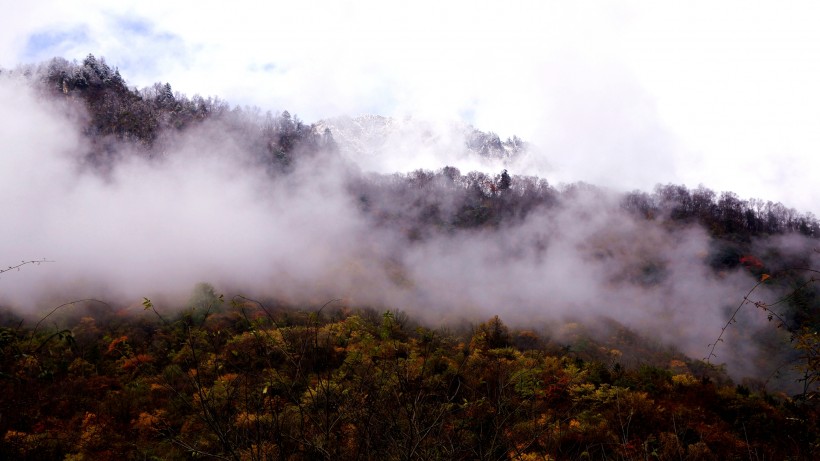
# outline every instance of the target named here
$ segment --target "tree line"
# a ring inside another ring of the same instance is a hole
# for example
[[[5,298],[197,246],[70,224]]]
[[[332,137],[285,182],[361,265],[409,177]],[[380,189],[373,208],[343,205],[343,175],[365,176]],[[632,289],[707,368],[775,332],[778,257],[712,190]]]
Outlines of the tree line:
[[[217,122],[255,158],[260,166],[275,174],[289,171],[299,158],[338,153],[330,131],[321,132],[286,111],[278,113],[264,112],[254,107],[231,107],[225,100],[197,95],[192,97],[173,91],[170,83],[158,83],[141,89],[129,88],[117,68],[109,66],[104,59],[90,54],[80,63],[58,58],[20,71],[38,83],[49,96],[80,103],[90,116],[83,130],[93,145],[87,157],[91,165],[102,168],[114,161],[122,142],[140,147],[145,156],[159,155],[163,148],[163,137],[209,122]],[[461,173],[457,168],[448,167],[438,171],[419,171],[402,175],[353,177],[349,190],[359,196],[363,209],[377,209],[380,213],[395,214],[378,203],[397,203],[377,196],[392,197],[408,203],[400,218],[420,220],[420,224],[451,228],[494,226],[523,219],[534,209],[555,206],[563,196],[581,189],[595,189],[589,184],[573,184],[557,188],[541,178],[507,174],[506,170],[497,175],[475,172]],[[638,217],[684,223],[700,223],[714,236],[741,241],[754,237],[794,232],[811,237],[820,236],[820,224],[811,213],[801,213],[780,203],[756,199],[742,199],[730,191],[717,193],[703,186],[694,189],[671,184],[657,186],[653,192],[636,191],[623,195],[621,206]],[[464,145],[480,152],[487,149],[516,152],[527,145],[516,137],[504,144],[493,134],[472,130]]]

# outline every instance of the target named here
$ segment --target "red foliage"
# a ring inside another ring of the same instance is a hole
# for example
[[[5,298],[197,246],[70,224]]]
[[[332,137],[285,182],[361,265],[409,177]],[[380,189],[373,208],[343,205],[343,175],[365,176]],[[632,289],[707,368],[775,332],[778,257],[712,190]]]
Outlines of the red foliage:
[[[752,255],[744,255],[739,260],[741,264],[748,268],[752,268],[759,269],[764,267],[763,262],[758,258]]]

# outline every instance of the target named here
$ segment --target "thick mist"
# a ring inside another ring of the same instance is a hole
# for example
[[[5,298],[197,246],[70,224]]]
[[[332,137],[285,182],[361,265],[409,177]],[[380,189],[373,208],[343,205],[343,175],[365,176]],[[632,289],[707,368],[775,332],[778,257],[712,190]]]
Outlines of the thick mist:
[[[6,222],[0,229],[0,262],[9,265],[25,260],[44,258],[54,261],[0,276],[1,303],[25,311],[35,311],[75,299],[98,298],[139,309],[143,296],[167,310],[183,304],[197,282],[211,282],[221,293],[274,298],[299,305],[313,305],[339,297],[345,305],[400,309],[425,322],[479,322],[497,314],[511,326],[547,329],[573,320],[595,325],[598,319],[612,319],[696,358],[704,357],[735,305],[756,281],[741,270],[717,275],[706,265],[710,237],[699,227],[665,229],[653,221],[637,220],[620,208],[618,194],[580,188],[566,195],[560,206],[530,213],[522,222],[491,230],[467,230],[411,241],[389,227],[374,226],[347,187],[347,175],[355,169],[335,156],[318,156],[298,162],[291,173],[274,177],[257,167],[234,133],[211,121],[166,139],[159,156],[128,155],[129,145],[120,146],[120,159],[104,174],[82,163],[90,141],[82,135],[83,111],[44,100],[26,83],[3,77],[0,81],[0,140],[0,210]],[[749,311],[719,354],[735,375],[759,375],[768,371],[754,369],[755,352],[747,338],[762,320]]]

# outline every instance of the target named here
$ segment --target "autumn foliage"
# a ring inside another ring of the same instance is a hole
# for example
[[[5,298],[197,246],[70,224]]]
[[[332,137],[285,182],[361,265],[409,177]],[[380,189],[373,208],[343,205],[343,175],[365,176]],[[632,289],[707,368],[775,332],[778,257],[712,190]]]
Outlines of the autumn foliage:
[[[171,317],[153,306],[139,315],[66,318],[66,334],[43,343],[54,332],[7,327],[0,330],[0,413],[0,456],[4,459],[230,459],[241,460],[274,459],[550,459],[815,459],[820,454],[817,404],[734,385],[719,372],[680,356],[652,364],[625,366],[617,349],[599,348],[597,355],[579,354],[532,331],[512,331],[497,317],[458,333],[410,326],[410,320],[404,313],[342,308],[303,312],[282,308],[272,309],[240,297],[230,304],[213,297],[212,302]]]
[[[741,199],[732,193],[665,185],[651,193],[635,192],[620,197],[619,207],[629,215],[671,229],[701,226],[711,239],[701,258],[719,278],[738,268],[791,296],[774,311],[771,304],[751,303],[788,329],[805,388],[798,397],[771,393],[762,382],[733,383],[720,368],[655,346],[622,326],[614,326],[609,343],[595,342],[578,324],[554,325],[554,331],[571,332],[556,340],[549,331],[510,329],[498,315],[474,326],[434,329],[415,325],[405,313],[338,305],[291,307],[237,297],[229,301],[206,289],[189,306],[156,306],[148,299],[135,307],[69,305],[47,322],[17,318],[14,313],[0,311],[0,460],[172,460],[193,459],[266,460],[502,460],[640,460],[820,459],[820,435],[817,387],[820,382],[820,320],[814,274],[791,278],[777,276],[784,268],[806,266],[806,258],[759,243],[770,236],[797,234],[814,239],[820,236],[820,221],[777,203]],[[263,115],[251,108],[233,108],[219,99],[177,94],[165,83],[138,90],[129,88],[116,69],[90,54],[81,64],[56,58],[36,73],[42,92],[89,115],[83,130],[89,146],[81,164],[106,176],[121,151],[150,158],[161,157],[171,133],[212,122],[224,125],[251,155],[253,167],[275,178],[289,174],[302,158],[336,154],[333,138],[285,112]],[[543,179],[501,173],[496,176],[447,168],[386,176],[352,175],[343,181],[365,222],[374,229],[393,229],[400,245],[446,236],[508,231],[537,212],[573,205],[573,197],[596,189],[583,183],[556,188]],[[649,289],[659,288],[675,261],[645,261],[611,280]],[[412,284],[401,270],[385,262],[387,275],[398,287]],[[543,253],[548,242],[539,238],[532,250]]]

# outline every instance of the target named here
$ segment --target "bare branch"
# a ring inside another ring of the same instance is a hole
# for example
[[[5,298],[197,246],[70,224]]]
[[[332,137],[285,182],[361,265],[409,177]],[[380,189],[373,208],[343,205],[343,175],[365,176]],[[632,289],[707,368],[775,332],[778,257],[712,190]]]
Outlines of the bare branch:
[[[13,270],[17,269],[18,271],[23,266],[30,264],[34,264],[38,265],[42,263],[51,263],[56,261],[48,260],[44,258],[40,260],[34,260],[22,261],[18,265],[10,266],[5,269],[0,269],[0,274]]]

